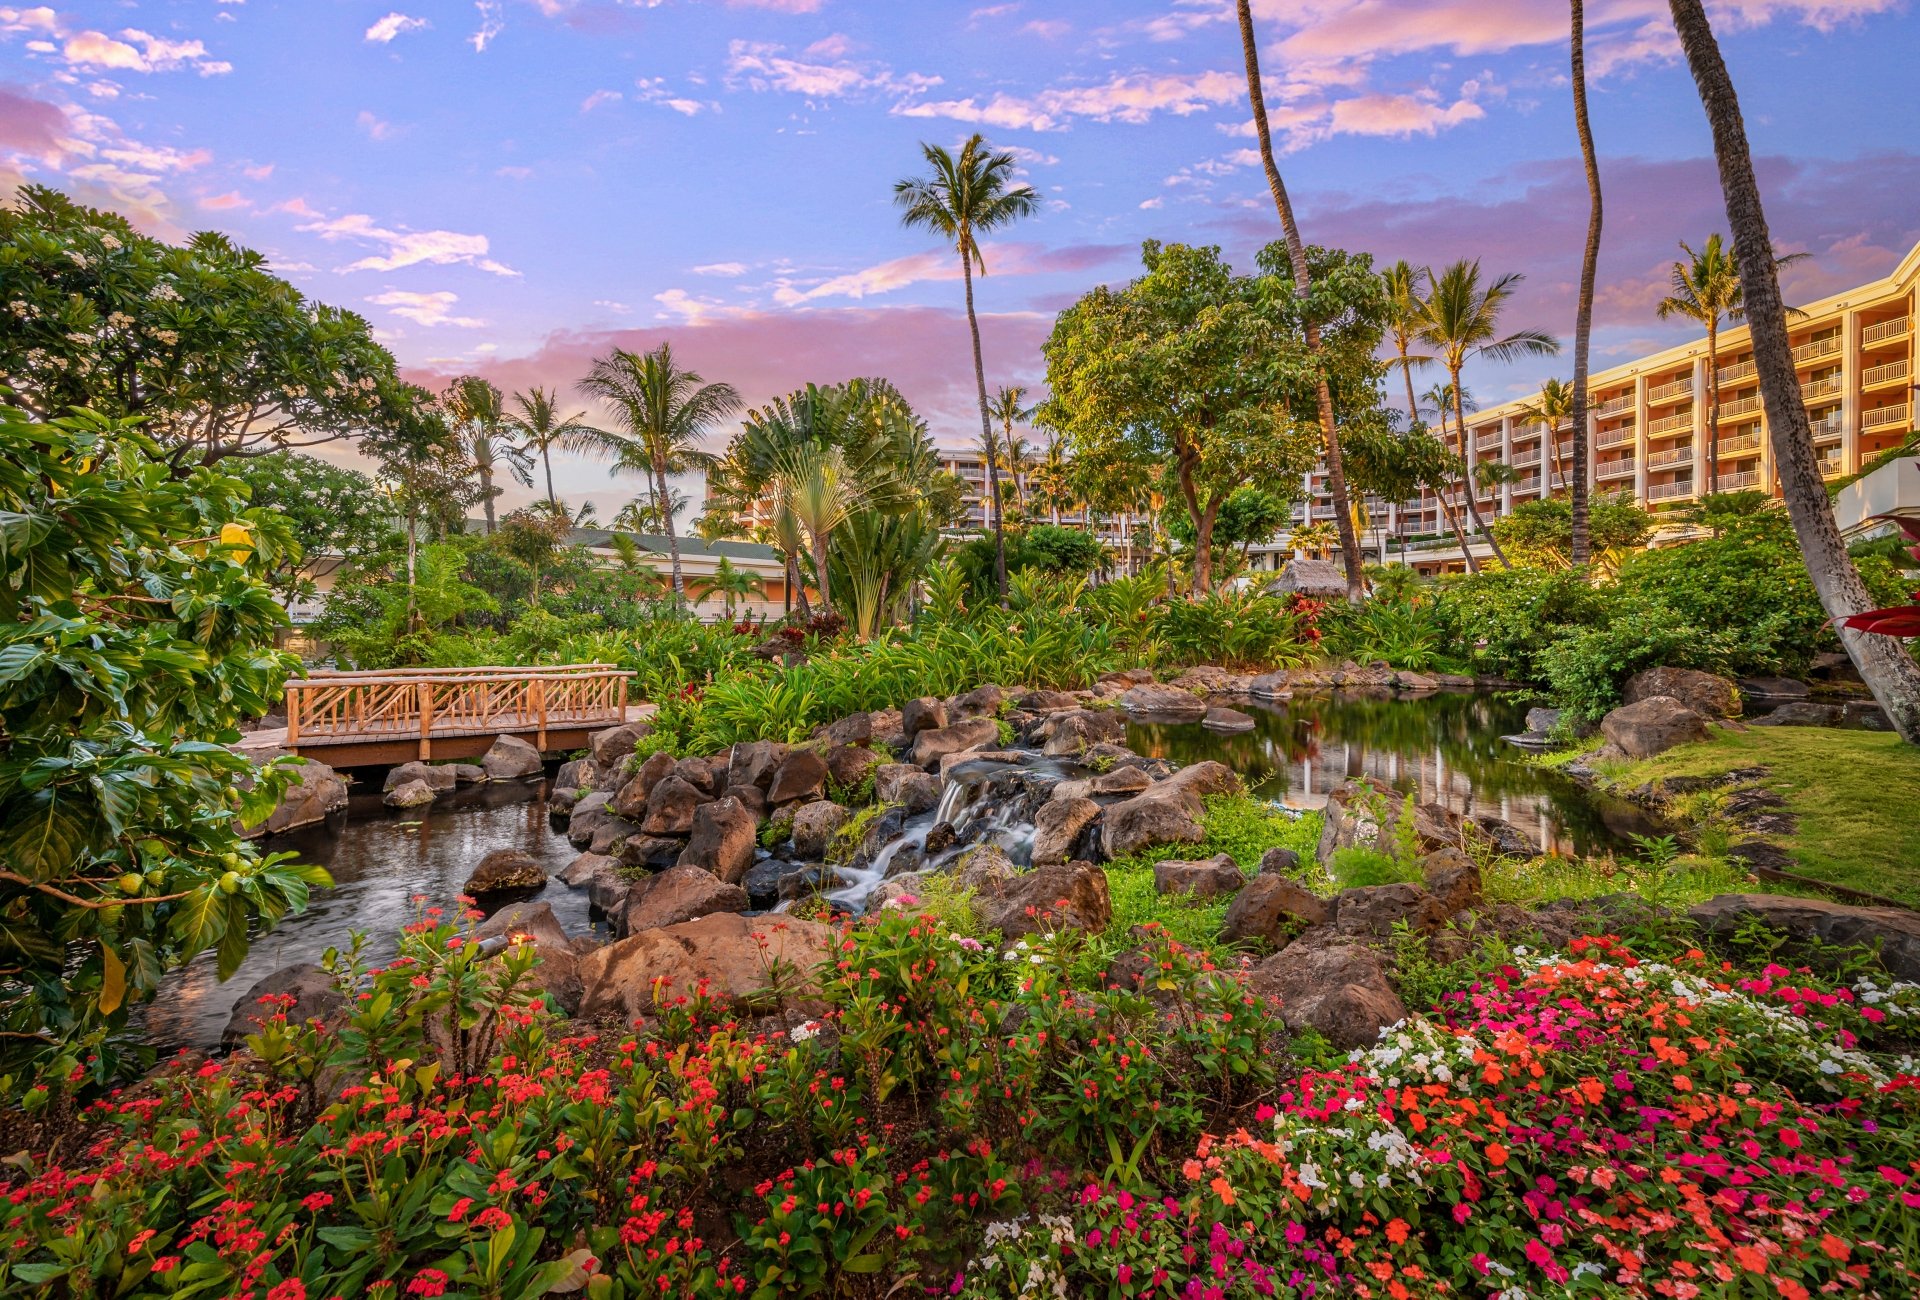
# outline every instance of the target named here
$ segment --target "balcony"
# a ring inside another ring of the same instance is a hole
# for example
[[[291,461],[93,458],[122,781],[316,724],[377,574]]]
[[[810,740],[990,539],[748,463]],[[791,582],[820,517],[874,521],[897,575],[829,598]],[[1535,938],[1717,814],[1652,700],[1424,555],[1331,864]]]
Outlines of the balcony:
[[[1689,479],[1675,482],[1655,485],[1649,487],[1647,495],[1649,502],[1690,498],[1695,495],[1694,485]]]
[[[1693,381],[1689,378],[1666,383],[1649,389],[1647,399],[1649,405],[1662,404],[1693,395]]]
[[[1596,449],[1604,449],[1633,443],[1635,439],[1634,429],[1628,428],[1598,433],[1592,442]]]
[[[1894,427],[1908,423],[1911,418],[1911,406],[1908,402],[1890,406],[1885,406],[1869,411],[1863,412],[1860,418],[1860,426],[1863,433],[1877,429]]]
[[[1759,470],[1748,470],[1721,474],[1714,480],[1717,492],[1725,492],[1740,490],[1755,487],[1760,481]]]
[[[1516,469],[1526,468],[1539,465],[1542,456],[1538,448],[1534,450],[1514,455],[1508,463]]]
[[[1515,479],[1511,485],[1514,493],[1531,492],[1536,491],[1540,485],[1542,477],[1538,474],[1532,474]]]
[[[1757,368],[1754,362],[1749,359],[1716,370],[1716,377],[1719,385],[1726,386],[1754,377],[1757,373]]]
[[[1842,349],[1843,341],[1838,334],[1826,338],[1814,340],[1794,348],[1792,354],[1796,366],[1803,366],[1825,357],[1838,355]]]
[[[1762,440],[1759,433],[1754,432],[1731,438],[1723,438],[1719,444],[1719,455],[1723,458],[1756,451],[1760,448]]]
[[[1593,408],[1593,417],[1602,419],[1623,411],[1631,410],[1635,404],[1634,395],[1628,394],[1603,401]]]
[[[1837,411],[1829,417],[1810,422],[1810,429],[1814,443],[1819,444],[1839,441],[1844,436],[1844,425]]]
[[[1649,456],[1646,462],[1649,469],[1656,469],[1677,464],[1690,464],[1694,457],[1694,449],[1690,446],[1670,450]]]
[[[1729,419],[1760,411],[1762,407],[1761,397],[1756,393],[1741,397],[1731,402],[1723,403],[1719,412],[1721,419]]]
[[[1609,479],[1632,476],[1635,472],[1634,459],[1631,455],[1595,462],[1595,479]]]
[[[1862,330],[1861,339],[1863,346],[1870,346],[1903,336],[1910,331],[1910,317],[1903,316],[1868,326]]]
[[[1816,463],[1823,478],[1834,478],[1839,476],[1844,472],[1842,457],[1837,453],[1820,457]]]
[[[1864,388],[1870,389],[1905,380],[1910,373],[1911,365],[1907,358],[1872,367],[1862,373],[1862,384]]]
[[[1691,409],[1651,422],[1647,427],[1647,437],[1652,438],[1675,432],[1689,431],[1693,428],[1694,420]]]
[[[1845,384],[1843,375],[1839,371],[1835,373],[1805,382],[1800,385],[1803,402],[1810,405],[1823,400],[1837,400],[1844,391]]]

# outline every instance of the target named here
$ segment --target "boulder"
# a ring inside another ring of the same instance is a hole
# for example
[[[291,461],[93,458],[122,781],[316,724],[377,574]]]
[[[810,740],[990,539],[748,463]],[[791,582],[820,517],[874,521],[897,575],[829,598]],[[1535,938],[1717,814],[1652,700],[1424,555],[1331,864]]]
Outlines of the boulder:
[[[1248,986],[1256,996],[1277,999],[1282,1020],[1294,1029],[1313,1028],[1337,1048],[1347,1050],[1364,1047],[1376,1041],[1382,1029],[1406,1019],[1407,1011],[1390,983],[1382,955],[1363,944],[1320,930],[1292,943],[1254,968]]]
[[[1529,859],[1540,856],[1541,850],[1527,833],[1510,822],[1491,814],[1475,814],[1467,818],[1462,830],[1464,835],[1471,827],[1471,833],[1484,840],[1501,856]]]
[[[1261,875],[1277,875],[1297,878],[1300,872],[1301,862],[1300,855],[1293,850],[1283,847],[1275,847],[1267,850],[1262,856],[1258,870]]]
[[[640,833],[628,823],[616,823],[628,827],[628,832],[618,846],[619,860],[628,867],[648,871],[662,870],[676,864],[688,845],[677,837],[656,836]]]
[[[1152,669],[1142,667],[1107,672],[1097,679],[1096,685],[1118,688],[1121,692],[1135,685],[1152,683],[1155,679]]]
[[[923,853],[928,857],[941,853],[953,846],[957,837],[955,829],[951,822],[942,820],[934,822],[929,828],[923,841]]]
[[[1244,787],[1238,775],[1230,768],[1218,762],[1209,760],[1192,764],[1179,769],[1149,788],[1148,794],[1179,792],[1184,795],[1205,796],[1240,793]]]
[[[1101,815],[1101,806],[1088,797],[1063,800],[1055,798],[1042,805],[1035,816],[1035,829],[1030,861],[1036,866],[1066,862],[1072,857],[1074,845],[1088,825]]]
[[[1264,700],[1286,700],[1292,697],[1292,683],[1289,674],[1285,672],[1273,672],[1252,677],[1248,687],[1248,693],[1254,698]]]
[[[766,992],[769,970],[802,973],[802,988],[780,990],[783,999],[796,992],[804,1002],[818,1001],[818,968],[831,952],[835,932],[827,926],[776,914],[750,919],[727,911],[670,926],[645,930],[596,951],[581,961],[585,992],[580,1014],[628,1019],[655,1015],[655,985],[665,982],[663,992],[691,994],[704,980],[709,997],[725,1005]]]
[[[602,773],[599,764],[591,758],[569,760],[559,767],[554,778],[554,789],[559,790],[591,790],[599,783]]]
[[[1124,795],[1144,791],[1153,784],[1153,779],[1144,771],[1135,767],[1117,767],[1107,772],[1096,775],[1088,781],[1090,792],[1095,795]]]
[[[1761,717],[1750,719],[1753,726],[1801,726],[1832,727],[1841,725],[1844,719],[1844,710],[1841,706],[1817,703],[1806,700],[1788,700]]]
[[[867,745],[873,737],[872,713],[867,712],[857,712],[819,729],[815,734],[831,746],[858,745]]]
[[[652,726],[643,720],[591,733],[589,740],[589,746],[593,760],[602,770],[616,768],[633,753],[639,740],[650,732]]]
[[[683,835],[691,832],[696,808],[706,800],[698,789],[675,774],[670,774],[654,785],[647,798],[645,816],[640,823],[640,829],[649,835]]]
[[[795,855],[805,860],[820,860],[826,857],[828,847],[833,837],[848,821],[851,815],[845,807],[827,800],[817,800],[800,806],[795,811],[791,836]]]
[[[756,826],[764,824],[769,814],[769,808],[765,792],[753,783],[737,787],[727,786],[726,797],[733,798],[754,818]]]
[[[981,748],[999,740],[999,723],[993,718],[970,718],[946,726],[920,730],[914,737],[909,761],[924,768],[931,768],[945,755]]]
[[[1076,708],[1081,705],[1082,697],[1074,692],[1047,690],[1035,690],[1024,693],[1017,698],[1016,703],[1019,708],[1031,713],[1051,713]]]
[[[578,1009],[582,992],[579,974],[579,959],[573,950],[571,940],[547,903],[518,903],[504,909],[490,917],[475,930],[474,937],[483,941],[498,938],[513,939],[534,944],[538,958],[532,976],[547,998],[570,1015]]]
[[[634,880],[615,869],[594,875],[588,885],[590,907],[613,920],[617,927],[624,916],[629,898],[634,887]]]
[[[577,888],[588,886],[594,877],[605,872],[617,871],[619,860],[609,855],[583,853],[573,859],[557,876],[566,885]]]
[[[960,856],[953,872],[953,882],[957,888],[985,893],[998,892],[1021,871],[996,844],[984,843],[973,847]]]
[[[997,717],[1007,694],[1000,686],[990,684],[981,686],[948,700],[947,715],[951,721],[977,717]]]
[[[609,815],[595,823],[590,836],[583,846],[587,851],[605,854],[618,851],[624,853],[624,845],[639,834],[639,826],[625,819]]]
[[[1357,847],[1390,854],[1398,851],[1398,838],[1407,817],[1408,797],[1377,779],[1361,777],[1348,780],[1329,793],[1321,835],[1316,850],[1316,858],[1325,865],[1340,848]],[[1437,804],[1415,804],[1412,808],[1412,830],[1417,852],[1424,854],[1461,844],[1457,815]]]
[[[881,803],[899,805],[911,814],[928,811],[937,806],[941,794],[938,780],[914,764],[890,763],[874,768],[876,799]]]
[[[674,764],[673,774],[692,786],[704,796],[709,798],[717,796],[718,786],[712,765],[704,758],[684,758]]]
[[[767,791],[769,805],[776,806],[817,798],[823,793],[827,772],[825,761],[819,753],[811,749],[796,749],[787,754],[781,761],[772,778]]]
[[[1185,894],[1197,899],[1212,899],[1236,894],[1248,880],[1230,855],[1222,853],[1208,860],[1165,860],[1154,864],[1155,891],[1161,894]]]
[[[570,843],[577,848],[585,848],[590,841],[597,827],[613,817],[610,805],[611,795],[602,791],[595,791],[580,799],[570,810],[566,832]]]
[[[1252,716],[1240,711],[1222,706],[1214,706],[1207,708],[1201,724],[1209,730],[1224,734],[1237,734],[1255,730],[1256,722]]]
[[[1737,684],[1743,695],[1772,700],[1805,699],[1811,693],[1808,683],[1781,677],[1747,677],[1738,679]]]
[[[529,853],[515,849],[496,849],[486,854],[476,866],[463,887],[463,892],[475,897],[504,892],[534,889],[545,885],[547,878],[545,867]]]
[[[275,808],[264,823],[246,829],[246,834],[274,834],[304,826],[322,823],[331,815],[345,808],[350,800],[346,783],[329,765],[307,758],[292,769],[292,779]]]
[[[1472,909],[1480,904],[1482,896],[1482,883],[1478,867],[1464,853],[1453,849],[1442,849],[1424,857],[1421,866],[1424,887],[1445,915],[1450,916]]]
[[[1442,903],[1421,886],[1398,883],[1354,888],[1342,891],[1333,901],[1335,926],[1343,934],[1384,939],[1392,935],[1397,923],[1404,922],[1411,931],[1428,935],[1443,927],[1450,915]]]
[[[1043,753],[1050,755],[1075,755],[1092,752],[1093,747],[1106,743],[1125,740],[1126,716],[1113,710],[1083,708],[1052,714],[1042,724],[1039,733],[1043,740]]]
[[[1095,933],[1105,930],[1113,915],[1105,870],[1083,860],[1070,863],[1041,865],[1030,871],[1002,878],[996,884],[979,889],[974,898],[975,914],[983,928],[997,930],[1006,938],[1070,928]]]
[[[901,707],[901,728],[907,741],[913,742],[922,731],[942,729],[948,724],[947,708],[943,701],[930,697],[919,697],[908,701]]]
[[[1728,894],[1708,899],[1689,908],[1688,917],[1705,930],[1729,937],[1756,920],[1777,932],[1802,941],[1816,941],[1833,946],[1879,947],[1880,960],[1890,974],[1902,981],[1920,982],[1920,913],[1901,908],[1846,905],[1821,899],[1759,894]]]
[[[457,783],[457,773],[451,765],[435,765],[415,760],[388,769],[382,788],[383,792],[390,792],[411,781],[421,781],[436,793],[453,790]]]
[[[736,743],[730,751],[728,762],[727,787],[730,791],[737,791],[747,785],[754,785],[764,792],[768,789],[778,768],[788,755],[789,746],[777,742],[763,741]]]
[[[1642,759],[1655,756],[1679,745],[1706,740],[1708,733],[1706,718],[1674,697],[1654,695],[1609,711],[1601,720],[1600,729],[1612,749],[1628,759]]]
[[[1683,668],[1657,667],[1632,674],[1623,685],[1622,700],[1627,705],[1662,697],[1674,699],[1701,716],[1708,718],[1738,718],[1742,709],[1739,689],[1734,681],[1708,672]]]
[[[503,735],[497,737],[482,759],[481,764],[489,780],[505,781],[531,778],[543,774],[543,763],[539,750],[533,745],[515,736]]]
[[[943,786],[951,780],[954,769],[964,764],[974,763],[1016,765],[1024,763],[1028,755],[1020,750],[988,750],[980,749],[952,753],[941,756],[936,766],[938,780]]]
[[[447,765],[454,771],[457,784],[466,785],[486,783],[490,779],[483,765],[467,763],[455,763]]]
[[[840,791],[852,792],[861,787],[867,776],[882,764],[882,756],[866,745],[840,744],[828,750],[825,760],[829,779]]]
[[[314,964],[304,963],[281,967],[258,981],[237,1001],[221,1036],[222,1049],[232,1050],[242,1045],[246,1037],[259,1032],[261,1022],[284,1011],[278,999],[293,998],[292,1005],[284,1008],[287,1024],[301,1026],[309,1020],[325,1020],[346,1008],[348,1000],[334,986],[326,971]],[[272,1005],[262,1005],[262,999],[277,999]]]
[[[734,797],[726,796],[696,808],[690,838],[676,865],[704,870],[731,884],[739,882],[753,862],[758,824],[753,815]]]
[[[675,925],[715,913],[731,913],[745,911],[750,905],[749,895],[740,885],[722,880],[710,872],[696,866],[680,865],[635,882],[628,893],[622,915],[623,934],[628,935]]]
[[[637,821],[644,819],[651,793],[668,775],[675,773],[678,763],[672,756],[663,752],[656,752],[646,758],[615,794],[611,804],[616,815]]]
[[[410,809],[432,804],[437,796],[434,790],[421,780],[411,780],[385,793],[382,801],[389,807]]]
[[[803,866],[782,876],[778,885],[780,899],[788,902],[815,897],[829,892],[846,888],[850,883],[833,868],[824,864],[812,864]]]
[[[1295,932],[1331,921],[1333,907],[1291,877],[1263,872],[1244,883],[1230,903],[1223,922],[1222,939],[1232,943],[1256,941],[1278,946]]]
[[[756,910],[770,910],[780,902],[779,881],[794,868],[792,863],[772,857],[763,857],[749,867],[739,883],[748,896],[750,907]]]
[[[932,880],[931,873],[916,871],[901,874],[883,881],[872,890],[867,899],[866,911],[870,913],[894,907],[907,907],[913,905],[905,901],[910,899],[916,902],[924,896]]]
[[[1541,707],[1529,708],[1525,716],[1525,730],[1530,733],[1549,733],[1559,724],[1563,711],[1557,708]]]
[[[1131,686],[1121,697],[1121,702],[1128,715],[1134,718],[1165,722],[1199,721],[1207,714],[1207,706],[1204,699],[1190,690],[1169,684],[1150,683]]]
[[[1101,825],[1101,847],[1109,858],[1127,857],[1151,846],[1179,843],[1199,843],[1205,838],[1200,819],[1203,809],[1198,798],[1163,797],[1153,788],[1141,794],[1107,808]]]

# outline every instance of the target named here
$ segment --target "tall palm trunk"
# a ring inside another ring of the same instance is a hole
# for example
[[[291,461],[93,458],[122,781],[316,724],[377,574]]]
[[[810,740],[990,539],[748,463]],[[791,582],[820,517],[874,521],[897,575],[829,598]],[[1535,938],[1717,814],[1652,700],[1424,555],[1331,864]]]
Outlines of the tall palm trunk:
[[[970,332],[984,447],[991,450],[993,441],[980,335],[975,308],[971,263],[972,248],[970,232],[962,231],[960,246],[967,315]],[[1008,606],[1008,584],[999,478],[995,455],[989,454],[986,459],[993,520],[996,589],[999,603],[1003,609]]]
[[[1588,462],[1588,373],[1592,316],[1603,215],[1601,184],[1588,111],[1584,64],[1584,0],[1571,0],[1571,74],[1576,124],[1590,200],[1589,218],[1576,316],[1572,408],[1573,438],[1571,487],[1571,563],[1576,569],[1586,565],[1591,555],[1587,470]]]
[[[1480,571],[1478,561],[1471,553],[1468,540],[1458,514],[1448,502],[1444,486],[1436,495],[1443,517],[1456,539],[1469,573],[1476,574]],[[1447,433],[1445,408],[1443,403],[1439,411],[1443,440]],[[1411,382],[1409,378],[1409,398],[1411,404],[1412,399]]]
[[[493,476],[489,466],[482,464],[477,467],[477,472],[482,488],[485,531],[490,536],[496,531],[496,515],[494,501]]]
[[[1700,94],[1713,136],[1757,374],[1782,493],[1811,578],[1825,611],[1836,620],[1875,607],[1841,539],[1814,456],[1810,423],[1797,385],[1778,273],[1735,89],[1700,0],[1669,0],[1676,28]],[[1861,675],[1903,740],[1920,745],[1920,669],[1899,640],[1841,627],[1838,634]]]
[[[656,509],[669,545],[671,581],[676,611],[685,606],[685,586],[669,487],[665,457],[657,451],[652,458],[656,492]]]
[[[550,506],[557,508],[557,497],[555,493],[551,469],[549,449],[546,443],[542,441],[540,448],[549,502]]]
[[[1467,512],[1476,532],[1485,538],[1494,556],[1505,569],[1513,567],[1477,507],[1477,485],[1475,478],[1477,450],[1464,418],[1464,404],[1459,364],[1450,364],[1449,369],[1452,386],[1456,428],[1464,470],[1463,485]]]
[[[1238,17],[1246,68],[1249,99],[1264,171],[1283,228],[1297,292],[1305,303],[1312,286],[1304,245],[1283,180],[1275,162],[1259,69],[1257,48],[1249,0],[1238,0]],[[1359,604],[1364,598],[1364,572],[1358,539],[1352,524],[1339,440],[1329,386],[1323,370],[1316,375],[1317,410],[1322,428],[1329,483],[1339,533],[1350,603]],[[1318,323],[1307,313],[1303,321],[1306,346],[1318,369],[1321,347]]]
[[[816,572],[817,587],[823,612],[829,612],[833,609],[829,586],[827,535],[821,532],[810,532],[811,551]]]
[[[1707,414],[1708,436],[1708,492],[1717,492],[1719,487],[1719,471],[1718,452],[1720,408],[1717,357],[1717,337],[1718,313],[1707,324]]]

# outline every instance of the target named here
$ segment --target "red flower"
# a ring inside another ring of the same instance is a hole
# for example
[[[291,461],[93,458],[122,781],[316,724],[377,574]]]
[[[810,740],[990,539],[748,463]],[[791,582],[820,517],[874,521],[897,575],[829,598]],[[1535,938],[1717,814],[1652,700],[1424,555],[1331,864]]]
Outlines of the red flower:
[[[267,1294],[267,1300],[307,1300],[307,1293],[303,1282],[297,1278],[291,1278],[271,1288]]]
[[[431,1298],[443,1295],[447,1290],[449,1278],[447,1274],[436,1269],[428,1268],[421,1270],[408,1285],[407,1290],[408,1294]]]

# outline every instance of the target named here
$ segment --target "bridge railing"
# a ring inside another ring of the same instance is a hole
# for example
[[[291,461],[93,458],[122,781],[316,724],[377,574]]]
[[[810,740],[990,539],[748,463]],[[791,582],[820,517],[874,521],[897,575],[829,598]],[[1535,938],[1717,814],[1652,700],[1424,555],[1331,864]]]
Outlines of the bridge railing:
[[[620,725],[625,721],[629,674],[605,664],[532,669],[501,668],[411,669],[361,673],[321,673],[286,685],[287,746],[317,746],[419,738],[421,757],[428,757],[432,738],[530,732],[544,749],[548,730]]]

